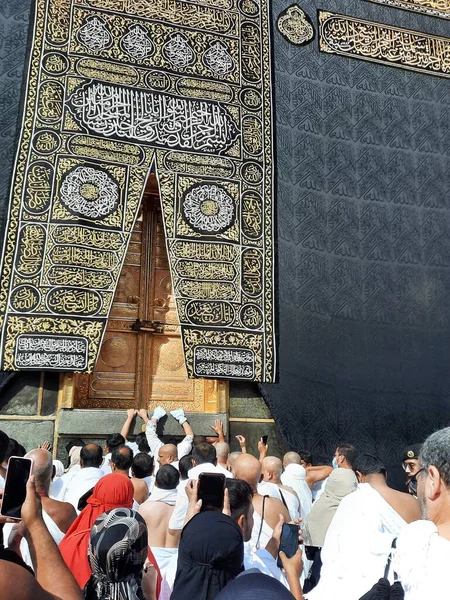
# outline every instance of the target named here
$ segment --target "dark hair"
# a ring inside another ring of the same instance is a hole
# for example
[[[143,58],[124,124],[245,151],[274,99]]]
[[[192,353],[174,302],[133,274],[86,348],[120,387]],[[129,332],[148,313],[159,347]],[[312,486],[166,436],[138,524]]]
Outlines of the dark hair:
[[[301,459],[302,460],[307,464],[313,464],[313,458],[312,453],[306,450],[299,450],[298,453]]]
[[[103,457],[102,448],[96,444],[88,444],[81,449],[80,456],[80,460],[82,463],[83,467],[92,467],[99,468],[102,463]]]
[[[182,457],[179,461],[179,470],[181,479],[184,480],[188,479],[188,473],[189,471],[192,467],[192,455],[189,454]]]
[[[76,439],[72,439],[66,444],[65,448],[68,455],[72,447],[84,447],[86,444],[83,440],[79,438],[74,438]],[[66,466],[67,470],[70,466],[70,456],[67,457]]]
[[[154,464],[154,460],[151,456],[144,452],[140,452],[135,455],[133,459],[132,467],[132,472],[135,478],[142,479],[152,475]]]
[[[193,439],[193,446],[195,446],[199,444],[206,443],[206,437],[202,435],[195,435]]]
[[[386,470],[381,460],[377,457],[373,455],[366,453],[362,453],[357,455],[353,465],[353,470],[359,472],[363,475],[381,474],[386,476]]]
[[[349,444],[341,444],[337,446],[339,454],[343,456],[346,460],[350,467],[354,468],[354,463],[358,453],[356,449],[353,445]]]
[[[26,453],[26,452],[25,448],[14,439],[13,438],[9,438],[8,448],[7,449],[4,460],[8,460],[11,456],[15,456],[24,457]]]
[[[133,464],[133,453],[132,449],[125,445],[121,445],[112,452],[111,461],[119,470],[124,471],[129,471]]]
[[[203,442],[193,447],[192,452],[192,457],[196,464],[197,465],[208,463],[216,464],[217,457],[215,447],[208,443]]]
[[[175,467],[170,464],[162,465],[157,472],[155,480],[156,486],[160,489],[166,490],[170,490],[174,489],[178,486],[179,482],[179,473]]]
[[[8,448],[9,443],[9,439],[8,435],[4,432],[0,430],[0,463],[4,462],[5,458]]]
[[[72,447],[82,447],[86,445],[86,444],[82,439],[78,438],[73,438],[75,439],[71,439],[66,445],[65,448],[67,453],[69,453]]]
[[[144,432],[138,433],[135,438],[135,442],[138,446],[139,452],[146,453],[150,452],[150,448],[148,443],[146,434]]]
[[[119,433],[115,433],[110,435],[106,438],[106,445],[111,453],[116,449],[120,447],[121,446],[125,445],[125,438]]]
[[[226,478],[226,487],[228,490],[231,512],[231,518],[236,521],[243,514],[247,514],[248,511],[252,502],[253,493],[250,485],[245,481],[236,479]]]

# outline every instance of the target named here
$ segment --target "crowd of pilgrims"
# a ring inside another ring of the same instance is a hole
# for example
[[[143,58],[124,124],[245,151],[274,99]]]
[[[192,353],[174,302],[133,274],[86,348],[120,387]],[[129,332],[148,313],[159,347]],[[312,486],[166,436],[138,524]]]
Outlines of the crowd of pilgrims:
[[[215,421],[213,437],[196,436],[181,409],[170,413],[182,426],[185,437],[179,444],[165,444],[158,438],[157,425],[166,412],[159,406],[150,418],[145,410],[129,410],[122,431],[108,436],[105,448],[76,438],[67,444],[67,464],[52,459],[48,442],[29,452],[0,430],[0,485],[2,489],[10,455],[32,457],[33,465],[19,522],[0,517],[0,565],[1,597],[8,600],[216,600],[241,599],[372,600],[376,599],[437,600],[450,598],[446,569],[450,563],[450,427],[435,432],[421,445],[410,445],[399,459],[405,471],[405,493],[390,488],[385,467],[375,455],[360,453],[351,444],[339,444],[329,464],[313,465],[309,451],[287,452],[282,459],[268,454],[269,447],[262,438],[258,444],[259,458],[247,453],[245,437],[237,436],[241,451],[230,453],[220,421]],[[207,510],[198,496],[198,480],[202,473],[220,473],[226,478],[222,510]],[[298,524],[299,548],[291,557],[279,549],[284,523]],[[142,432],[131,441],[128,434],[135,418],[143,419]]]

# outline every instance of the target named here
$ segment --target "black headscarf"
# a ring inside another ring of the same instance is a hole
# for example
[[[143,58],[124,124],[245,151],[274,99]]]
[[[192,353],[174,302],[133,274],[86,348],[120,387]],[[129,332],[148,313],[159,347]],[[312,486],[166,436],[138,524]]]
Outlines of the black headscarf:
[[[100,515],[91,530],[89,548],[89,558],[92,571],[92,575],[87,584],[84,591],[86,600],[144,600],[142,589],[142,571],[148,552],[147,546],[148,542],[147,529],[144,519],[133,510],[125,508],[116,508]]]
[[[253,568],[251,571],[245,573],[238,577],[232,582],[217,596],[217,600],[294,600],[294,597],[286,587],[277,580],[260,572],[255,573]]]
[[[179,548],[177,570],[171,600],[214,600],[220,591],[243,570],[244,553],[242,532],[238,526],[231,518],[216,511],[207,511],[199,514],[191,519],[182,531]]]

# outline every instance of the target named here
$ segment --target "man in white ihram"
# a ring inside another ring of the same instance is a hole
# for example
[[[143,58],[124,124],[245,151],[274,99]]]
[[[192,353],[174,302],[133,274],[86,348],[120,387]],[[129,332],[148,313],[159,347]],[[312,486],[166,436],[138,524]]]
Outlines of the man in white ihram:
[[[450,561],[450,426],[429,436],[425,442],[419,457],[420,469],[415,477],[417,484],[417,494],[424,520],[417,521],[405,527],[398,538],[391,571],[396,571],[405,592],[405,600],[449,600],[448,568]]]
[[[407,524],[420,518],[420,510],[417,501],[410,495],[389,488],[386,482],[386,470],[379,459],[369,454],[358,454],[353,467],[360,482],[357,489],[342,499],[327,531],[321,555],[323,565],[318,585],[306,595],[307,600],[359,600],[383,576],[393,541]]]
[[[146,424],[146,434],[151,454],[155,460],[155,467],[154,472],[155,476],[160,465],[165,464],[171,464],[178,469],[178,460],[187,455],[191,452],[194,435],[192,428],[187,419],[182,408],[169,412],[179,423],[184,430],[185,436],[181,442],[176,446],[172,444],[164,444],[159,438],[157,434],[157,425],[159,420],[164,417],[167,413],[162,407],[158,406],[153,413],[151,419],[148,418],[146,409],[141,409],[138,414],[143,419]]]
[[[285,486],[291,488],[295,491],[300,502],[300,515],[304,521],[312,509],[312,495],[311,490],[306,481],[306,470],[301,463],[301,458],[299,454],[295,452],[287,452],[283,458],[283,466],[284,470],[281,476],[281,483]]]

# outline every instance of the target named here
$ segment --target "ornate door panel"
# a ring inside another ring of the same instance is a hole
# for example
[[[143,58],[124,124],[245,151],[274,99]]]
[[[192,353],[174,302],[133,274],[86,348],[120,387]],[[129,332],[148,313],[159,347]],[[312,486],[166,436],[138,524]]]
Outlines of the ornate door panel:
[[[188,411],[201,411],[214,412],[225,409],[228,390],[227,383],[214,380],[191,380],[187,376],[175,301],[172,292],[172,286],[158,195],[155,190],[156,182],[152,177],[149,191],[144,197],[140,214],[135,227],[115,295],[110,317],[94,372],[90,375],[82,374],[65,375],[65,396],[73,394],[72,402],[65,399],[66,407],[71,404],[77,408],[128,408],[147,407],[151,409],[160,404],[167,409],[182,406]]]

